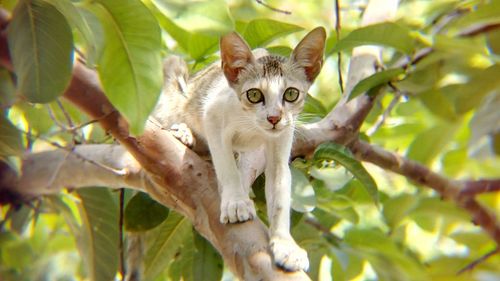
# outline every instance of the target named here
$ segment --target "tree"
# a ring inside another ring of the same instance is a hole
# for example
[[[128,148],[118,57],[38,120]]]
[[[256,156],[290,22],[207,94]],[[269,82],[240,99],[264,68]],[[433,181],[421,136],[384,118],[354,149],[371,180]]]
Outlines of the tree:
[[[128,231],[144,233],[147,244],[144,266],[145,279],[221,280],[223,265],[237,276],[246,280],[315,280],[330,273],[334,280],[350,280],[359,275],[367,279],[392,280],[486,280],[484,276],[498,277],[500,226],[497,218],[499,211],[499,93],[499,1],[409,1],[373,0],[356,8],[355,3],[335,1],[337,25],[330,35],[324,69],[307,102],[292,153],[293,191],[293,233],[296,241],[308,250],[312,266],[310,272],[286,273],[273,266],[267,247],[264,200],[258,165],[251,165],[256,203],[261,219],[234,225],[219,224],[217,184],[211,164],[176,140],[168,131],[147,120],[161,89],[161,56],[164,51],[181,53],[195,71],[215,60],[219,35],[236,28],[252,47],[268,47],[275,52],[288,55],[290,35],[318,24],[330,25],[330,14],[322,20],[323,6],[298,2],[277,8],[249,1],[226,3],[222,1],[196,2],[120,0],[77,1],[55,0],[7,1],[1,13],[0,51],[2,108],[0,147],[2,158],[0,189],[3,204],[0,243],[0,276],[2,280],[67,279],[72,276],[85,276],[93,280],[109,280],[123,272],[120,205],[125,205],[125,225]],[[142,192],[122,191],[122,187]]]

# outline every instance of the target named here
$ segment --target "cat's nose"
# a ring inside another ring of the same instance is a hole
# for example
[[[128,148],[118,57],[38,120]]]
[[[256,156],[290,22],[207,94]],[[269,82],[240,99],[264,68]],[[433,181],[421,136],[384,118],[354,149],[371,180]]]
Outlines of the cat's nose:
[[[281,119],[281,116],[268,116],[267,118],[268,122],[272,124],[272,125],[276,125]]]

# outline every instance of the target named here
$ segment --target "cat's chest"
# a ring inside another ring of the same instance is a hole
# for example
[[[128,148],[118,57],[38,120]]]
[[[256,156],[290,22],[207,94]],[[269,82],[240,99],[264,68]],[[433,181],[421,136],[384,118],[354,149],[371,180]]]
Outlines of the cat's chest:
[[[233,136],[232,140],[233,150],[240,152],[255,150],[256,149],[265,143],[266,139],[256,130],[250,130],[248,131],[236,131]]]

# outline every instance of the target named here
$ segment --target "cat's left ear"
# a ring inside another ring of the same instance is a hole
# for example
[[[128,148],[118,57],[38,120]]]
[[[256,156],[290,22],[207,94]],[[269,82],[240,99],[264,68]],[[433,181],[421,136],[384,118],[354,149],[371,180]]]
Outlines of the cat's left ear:
[[[326,38],[326,30],[322,27],[317,27],[307,34],[300,42],[292,52],[291,57],[298,65],[304,68],[306,76],[309,82],[313,82],[316,77],[319,73],[321,69],[323,62],[323,57],[324,49]]]
[[[230,84],[233,84],[237,82],[239,73],[243,69],[249,64],[255,61],[250,48],[246,42],[235,32],[231,32],[221,38],[220,43],[220,48],[222,64],[222,68],[225,76]]]

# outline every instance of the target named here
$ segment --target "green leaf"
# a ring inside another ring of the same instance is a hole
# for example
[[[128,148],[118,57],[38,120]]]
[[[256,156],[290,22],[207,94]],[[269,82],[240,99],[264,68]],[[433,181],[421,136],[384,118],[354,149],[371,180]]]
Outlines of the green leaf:
[[[138,0],[99,0],[91,2],[89,7],[98,17],[103,28],[105,37],[101,56],[98,61],[98,73],[106,94],[112,103],[127,118],[132,133],[136,135],[141,133],[148,117],[156,103],[162,86],[162,69],[160,53],[161,49],[161,33],[157,21],[148,9]]]
[[[196,249],[194,256],[193,265],[193,280],[219,281],[222,277],[223,263],[221,256],[209,242],[195,231],[194,232],[194,242]]]
[[[124,226],[127,231],[145,231],[151,229],[155,227],[164,221],[167,217],[169,213],[169,209],[152,199],[148,194],[143,192],[139,192],[131,198],[127,205],[125,209],[124,218]]]
[[[145,258],[145,267],[144,272],[145,280],[150,280],[154,278],[164,270],[169,264],[177,251],[182,244],[182,241],[191,230],[191,225],[188,220],[181,215],[171,211],[168,217],[155,231],[153,239],[149,245]]]
[[[351,32],[344,38],[338,41],[334,48],[330,51],[332,53],[349,50],[356,47],[364,45],[377,45],[391,47],[406,54],[412,53],[414,48],[414,41],[409,29],[396,23],[386,22],[362,27]]]
[[[312,211],[316,205],[316,199],[313,187],[309,182],[305,175],[299,170],[290,165],[290,169],[292,177],[292,201],[291,206],[293,210],[304,213]]]
[[[152,1],[168,18],[175,20],[176,25],[192,33],[197,33],[197,32],[219,36],[233,30],[234,26],[230,13],[228,5],[225,0],[198,1],[152,0]]]
[[[471,110],[480,105],[484,97],[500,87],[500,79],[498,79],[498,75],[500,72],[500,64],[495,64],[470,77],[469,81],[465,84],[456,84],[445,86],[451,89],[442,93],[451,101],[454,106],[455,110],[458,114],[462,114]],[[477,86],[481,84],[481,88]]]
[[[9,72],[5,69],[0,68],[0,108],[7,108],[9,107],[14,103],[15,99],[15,91],[16,91],[14,83],[11,76]]]
[[[65,16],[70,26],[78,31],[84,41],[87,61],[94,56],[97,51],[98,46],[96,40],[96,35],[97,31],[91,24],[81,11],[82,11],[75,6],[72,1],[62,0],[44,0],[50,3]]]
[[[0,117],[0,158],[2,157],[16,155],[21,155],[23,151],[23,145],[20,131],[10,122],[11,121],[1,114]]]
[[[269,53],[282,56],[285,57],[289,57],[293,50],[293,49],[287,46],[275,46],[271,47],[267,47],[266,49]]]
[[[480,24],[492,23],[496,23],[500,22],[500,13],[497,11],[500,11],[500,1],[489,1],[489,3],[487,4],[478,5],[477,8],[472,10],[451,23],[449,28],[453,29],[459,32],[469,27]]]
[[[374,180],[368,172],[359,161],[356,160],[348,149],[338,144],[329,142],[319,145],[315,150],[313,159],[316,161],[331,160],[335,160],[343,166],[348,170],[361,182],[362,182],[365,189],[371,197],[374,203],[378,206],[378,191],[377,186]]]
[[[168,274],[172,281],[196,281],[193,276],[194,275],[193,268],[194,264],[195,248],[195,243],[193,243],[194,236],[194,230],[187,234],[180,248],[177,252],[174,259],[169,267]]]
[[[156,17],[162,28],[172,36],[182,49],[188,53],[194,60],[199,61],[203,60],[207,56],[216,51],[218,47],[219,37],[214,35],[196,32],[191,32],[177,25],[150,1],[146,1],[149,7]]]
[[[456,120],[458,116],[452,103],[442,92],[443,88],[439,89],[431,89],[419,94],[418,97],[422,102],[430,111],[436,115],[441,117],[447,120],[452,121]]]
[[[377,93],[377,91],[369,92],[368,91],[384,84],[391,82],[396,81],[401,79],[400,75],[405,73],[404,69],[398,68],[389,69],[378,72],[362,80],[356,84],[349,95],[349,100],[363,93],[368,92],[369,95],[372,94],[372,95]]]
[[[119,252],[118,207],[109,189],[99,187],[82,189],[78,190],[77,193],[81,199],[81,203],[80,215],[82,219],[83,229],[83,237],[87,247],[82,247],[85,264],[90,280],[113,280],[116,274],[118,268]]]
[[[9,49],[17,79],[18,91],[31,102],[46,103],[53,100],[62,94],[70,80],[72,71],[73,43],[71,30],[64,16],[54,7],[45,1],[37,0],[21,0],[14,11],[12,20],[8,28],[8,37]]]
[[[272,41],[276,39],[295,32],[303,30],[303,28],[299,26],[282,22],[269,19],[256,19],[246,23],[241,22],[237,23],[237,29],[249,45],[252,48],[263,47]]]
[[[416,205],[417,205],[418,201],[416,196],[411,194],[404,194],[391,198],[384,203],[383,210],[383,214],[386,221],[391,228],[396,228],[399,224]]]
[[[328,167],[324,168],[319,168],[313,167],[310,171],[311,175],[315,178],[323,181],[330,191],[335,191],[340,189],[344,187],[353,178],[352,174],[347,171],[347,169],[342,166],[337,167],[333,168]]]
[[[407,152],[407,157],[411,159],[419,162],[423,164],[430,164],[438,155],[446,145],[450,142],[454,135],[458,127],[452,123],[448,125],[438,125],[424,131],[416,136],[416,137],[410,145]]]

